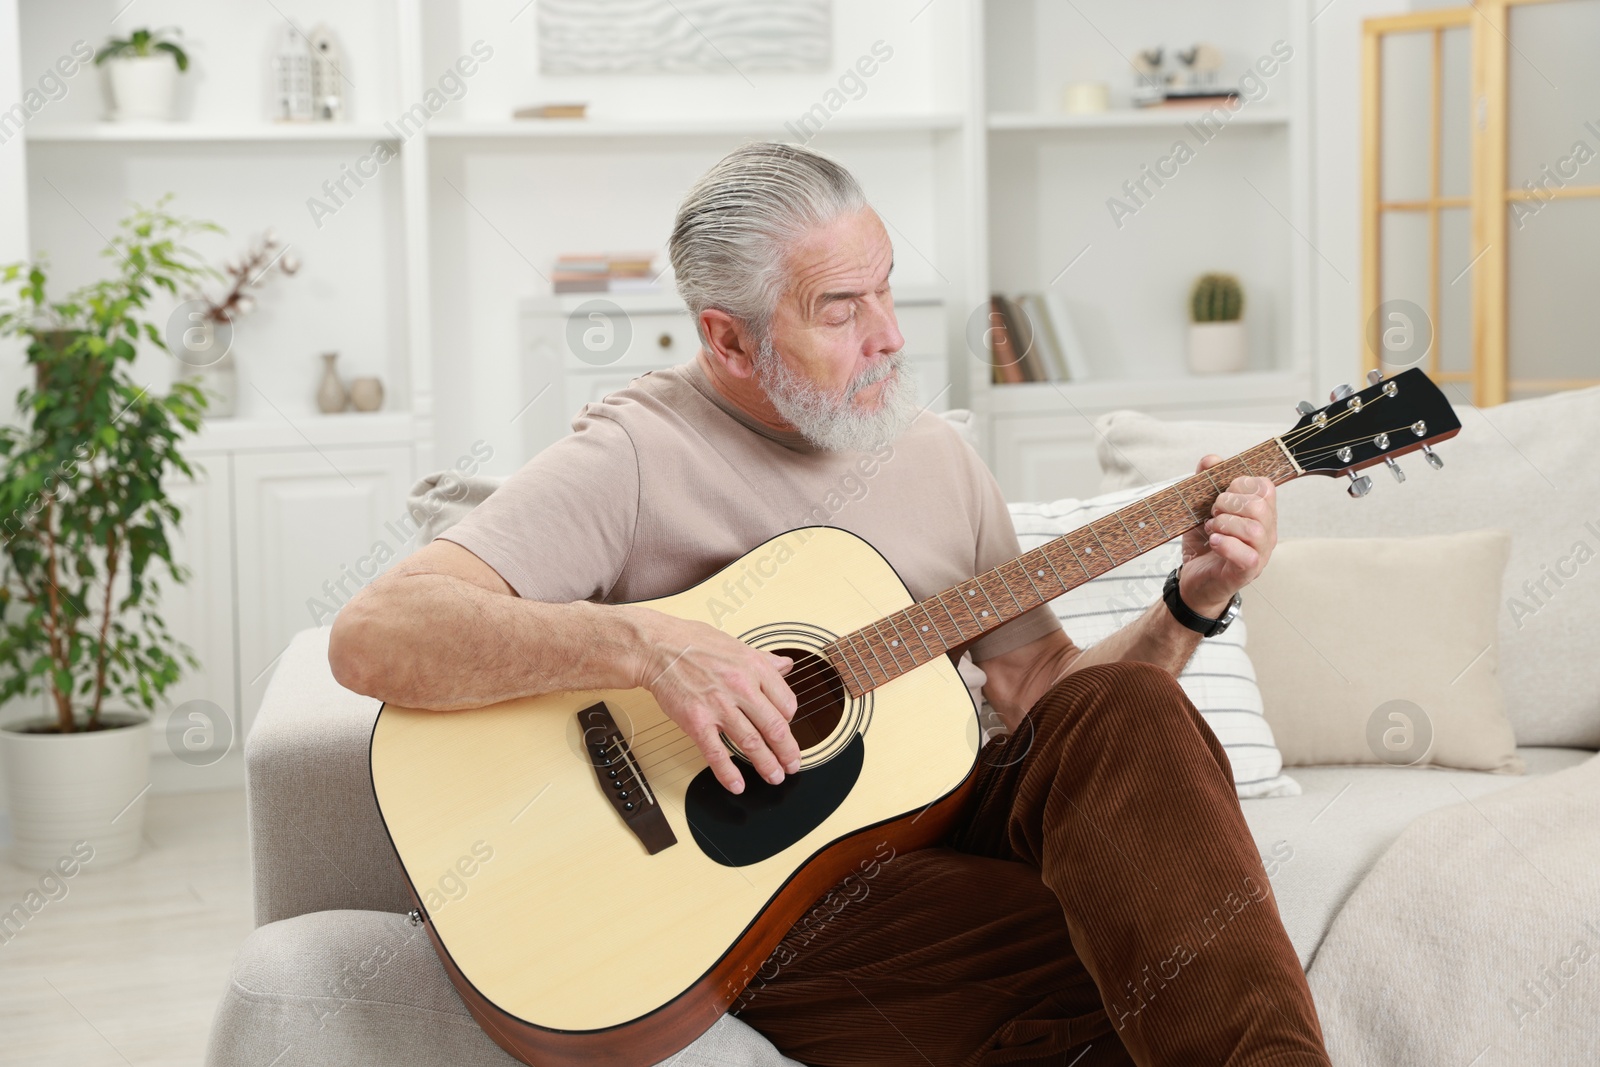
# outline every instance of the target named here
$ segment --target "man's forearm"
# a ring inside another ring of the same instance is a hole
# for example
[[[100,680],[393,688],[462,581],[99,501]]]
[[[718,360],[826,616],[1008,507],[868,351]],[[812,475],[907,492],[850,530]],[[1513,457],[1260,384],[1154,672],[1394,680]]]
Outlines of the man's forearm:
[[[342,686],[402,706],[436,709],[471,708],[546,691],[635,687],[644,640],[640,608],[583,603],[547,603],[492,593],[448,574],[402,574],[365,589],[339,612],[330,640],[330,662]]]
[[[983,692],[1007,726],[1014,730],[1025,714],[1063,678],[1084,667],[1123,660],[1142,661],[1156,664],[1176,677],[1189,660],[1202,637],[1178,623],[1164,603],[1159,600],[1135,620],[1087,649],[1079,649],[1065,633],[1058,632],[979,664],[988,676]]]
[[[1065,667],[1056,681],[1076,670],[1094,664],[1125,660],[1151,662],[1177,676],[1189,661],[1202,638],[1200,634],[1180,624],[1162,600],[1157,600],[1141,616],[1119,630],[1076,655]]]

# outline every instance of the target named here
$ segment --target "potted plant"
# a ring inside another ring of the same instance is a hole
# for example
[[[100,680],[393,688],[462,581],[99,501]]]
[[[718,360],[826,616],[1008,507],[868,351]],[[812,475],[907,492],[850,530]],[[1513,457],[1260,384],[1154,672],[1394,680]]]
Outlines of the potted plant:
[[[104,66],[108,73],[113,104],[111,119],[118,121],[167,121],[172,120],[178,74],[188,69],[188,56],[179,42],[179,31],[173,29],[137,29],[128,38],[112,38],[96,53],[94,61],[97,66]]]
[[[1238,279],[1230,273],[1207,273],[1198,278],[1191,292],[1190,307],[1192,320],[1189,339],[1189,360],[1191,371],[1198,374],[1236,372],[1244,369],[1247,361],[1246,333],[1242,317],[1244,298]]]
[[[170,635],[159,612],[160,572],[181,583],[189,576],[171,557],[170,534],[182,517],[162,484],[170,473],[194,474],[177,447],[182,434],[197,430],[207,400],[198,385],[181,378],[160,397],[129,373],[141,342],[167,348],[149,310],[161,290],[174,294],[209,271],[182,241],[192,233],[219,227],[168,215],[164,199],[123,219],[103,253],[117,260],[115,272],[58,300],[49,298],[45,263],[15,263],[0,268],[0,314],[0,335],[24,341],[33,381],[17,395],[21,425],[0,427],[0,701],[45,695],[49,714],[0,726],[0,754],[18,863],[35,869],[52,865],[81,841],[91,842],[97,866],[129,858],[139,849],[150,748],[149,713],[195,657]]]

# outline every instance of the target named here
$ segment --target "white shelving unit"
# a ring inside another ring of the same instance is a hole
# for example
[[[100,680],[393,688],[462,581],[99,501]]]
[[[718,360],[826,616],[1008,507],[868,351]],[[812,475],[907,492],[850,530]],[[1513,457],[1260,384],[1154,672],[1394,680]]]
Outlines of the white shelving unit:
[[[410,479],[487,451],[484,473],[508,474],[570,421],[569,389],[539,387],[523,335],[526,307],[549,297],[548,270],[559,253],[655,247],[661,256],[680,195],[715,160],[747,139],[797,140],[805,115],[821,128],[808,143],[841,159],[861,180],[896,244],[896,293],[914,294],[922,358],[937,357],[941,316],[948,406],[974,408],[989,461],[1015,500],[1094,492],[1092,417],[1119,406],[1179,415],[1284,418],[1315,376],[1308,296],[1307,31],[1307,6],[1295,0],[1120,5],[1111,0],[896,0],[834,5],[833,70],[816,74],[727,73],[652,77],[551,77],[538,73],[536,14],[489,0],[329,0],[234,7],[195,0],[148,0],[118,17],[95,0],[0,0],[2,64],[29,86],[80,38],[93,45],[139,25],[183,26],[192,57],[178,123],[131,125],[101,122],[100,71],[87,66],[0,148],[24,177],[19,188],[0,180],[0,212],[26,235],[11,243],[49,252],[60,291],[99,271],[102,239],[128,204],[175,191],[174,210],[223,223],[229,236],[199,243],[215,261],[237,253],[250,235],[272,224],[305,263],[299,276],[274,280],[238,333],[241,414],[211,423],[195,450],[213,467],[206,532],[209,581],[227,581],[232,600],[195,602],[179,628],[221,642],[233,677],[206,690],[248,719],[264,672],[291,633],[311,623],[306,606],[399,516]],[[1237,72],[1283,39],[1296,53],[1252,103],[1118,231],[1103,203],[1182,136],[1192,113],[1127,107],[1133,75],[1119,50],[1214,41]],[[1055,288],[1077,319],[1098,378],[1086,382],[991,386],[984,358],[968,350],[968,323],[991,293]],[[266,61],[286,19],[331,25],[346,49],[348,123],[279,125],[266,121]],[[1254,362],[1250,373],[1208,380],[1183,377],[1184,297],[1189,279],[1206,269],[1235,269],[1246,283]],[[339,350],[344,374],[378,374],[388,390],[383,416],[319,415],[313,404],[321,351]],[[1062,115],[1055,107],[1063,83],[1100,79],[1113,87],[1113,111],[1093,116]],[[512,121],[518,105],[586,99],[587,120]],[[893,50],[857,92],[838,93],[842,75],[877,45]],[[347,528],[317,544],[295,525],[335,514]],[[349,177],[378,142],[397,156],[356,182]],[[139,366],[160,389],[171,371],[153,352]],[[445,81],[477,47],[472,74]],[[1146,39],[1149,24],[1171,25],[1165,42]]]
[[[1316,359],[1309,322],[1311,264],[1307,86],[1310,65],[1305,5],[1281,0],[1248,0],[1224,5],[1158,0],[1132,5],[1096,0],[1061,6],[1045,0],[989,0],[980,14],[982,155],[980,295],[1051,290],[1061,298],[1087,351],[1095,378],[1063,383],[990,384],[988,366],[976,360],[969,367],[970,402],[990,435],[988,457],[1008,497],[1030,499],[1090,494],[1099,483],[1093,418],[1128,406],[1171,417],[1246,418],[1290,423],[1293,402],[1312,393]],[[1133,108],[1127,99],[1136,77],[1124,55],[1149,46],[1184,47],[1197,40],[1216,44],[1225,55],[1224,82],[1254,67],[1239,106]],[[1194,276],[1213,269],[1239,274],[1245,288],[1251,358],[1248,373],[1192,377],[1186,366],[1187,293]],[[1055,107],[1064,85],[1076,81],[1100,81],[1111,87],[1112,109],[1094,115],[1063,114]],[[1166,39],[1150,38],[1150,26],[1168,26]]]

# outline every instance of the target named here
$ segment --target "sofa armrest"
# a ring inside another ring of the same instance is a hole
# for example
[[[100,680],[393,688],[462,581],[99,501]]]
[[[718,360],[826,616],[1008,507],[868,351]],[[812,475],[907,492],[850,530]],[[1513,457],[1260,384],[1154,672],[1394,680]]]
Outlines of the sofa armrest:
[[[246,741],[245,750],[255,921],[258,926],[316,911],[342,909],[404,912],[411,906],[400,869],[379,816],[371,786],[368,756],[370,737],[381,703],[343,688],[334,680],[328,661],[329,626],[298,632],[280,659]]]

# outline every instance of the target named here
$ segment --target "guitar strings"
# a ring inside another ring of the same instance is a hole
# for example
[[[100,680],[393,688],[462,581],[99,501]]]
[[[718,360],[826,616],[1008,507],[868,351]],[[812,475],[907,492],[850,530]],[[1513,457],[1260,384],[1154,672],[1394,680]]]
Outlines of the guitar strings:
[[[793,677],[785,677],[785,681],[795,694],[801,707],[822,689],[828,686],[828,672],[832,670],[837,673],[832,664],[825,662],[815,667],[805,667]],[[1324,432],[1327,428],[1355,413],[1355,409],[1348,408],[1319,426],[1303,428],[1284,436],[1293,438],[1296,442],[1310,436]],[[640,758],[659,753],[672,746],[693,739],[684,734],[677,738],[652,748],[640,747],[637,752]],[[636,741],[640,742],[678,724],[669,719],[637,735]],[[1345,445],[1360,439],[1351,439],[1345,442],[1335,442],[1326,446],[1327,452],[1307,455],[1307,459],[1326,454],[1332,454]]]
[[[1330,443],[1325,446],[1318,446],[1324,450],[1307,454],[1306,458],[1313,460],[1332,455],[1345,446],[1370,441],[1376,434],[1369,435],[1365,434],[1358,437]],[[1398,434],[1409,429],[1409,425],[1404,425],[1381,432],[1392,434]]]
[[[646,757],[661,755],[678,745],[676,755],[691,748],[698,752],[698,746],[687,733],[683,733],[677,723],[669,718],[663,722],[640,732],[630,744],[630,750],[641,763]],[[814,667],[804,667],[795,675],[784,679],[796,696],[798,706],[803,708],[805,703],[824,689],[831,688],[828,677],[830,671],[842,681],[842,676],[825,656],[819,656],[821,663]],[[1348,408],[1326,420],[1321,425],[1311,425],[1290,431],[1279,438],[1286,444],[1298,443],[1308,437],[1323,433],[1330,427],[1356,413],[1360,409]],[[1303,458],[1310,460],[1333,454],[1346,445],[1367,439],[1366,435],[1360,438],[1354,438],[1322,446],[1324,451],[1308,454]],[[679,736],[652,747],[631,747],[651,736],[659,738],[662,732],[676,726],[680,732]],[[1388,432],[1397,433],[1409,427],[1398,427]],[[1386,399],[1391,395],[1386,393],[1374,399]],[[843,650],[837,641],[830,644]],[[799,718],[803,719],[808,713],[802,712]],[[795,720],[791,720],[788,724],[792,729]],[[660,767],[663,761],[657,760],[656,766]],[[931,658],[922,662],[932,662]],[[685,741],[689,745],[683,748]]]
[[[801,707],[822,689],[828,687],[828,675],[830,671],[838,675],[837,669],[822,656],[824,662],[814,667],[803,667],[801,671],[791,677],[786,676],[785,681],[794,692]],[[1329,427],[1356,413],[1356,409],[1348,408],[1325,421],[1321,426],[1308,426],[1284,435],[1286,444],[1291,439],[1296,442],[1323,432]],[[637,735],[635,742],[641,742],[678,724],[669,719],[664,722],[649,728]],[[686,733],[668,743],[654,748],[639,748],[636,754],[642,758],[663,751],[665,747],[687,740],[693,742]],[[1354,438],[1344,442],[1336,442],[1326,446],[1327,452],[1313,455],[1332,454],[1348,443],[1353,443],[1362,438]],[[1378,399],[1387,398],[1386,393]],[[1314,458],[1308,454],[1307,459]]]

